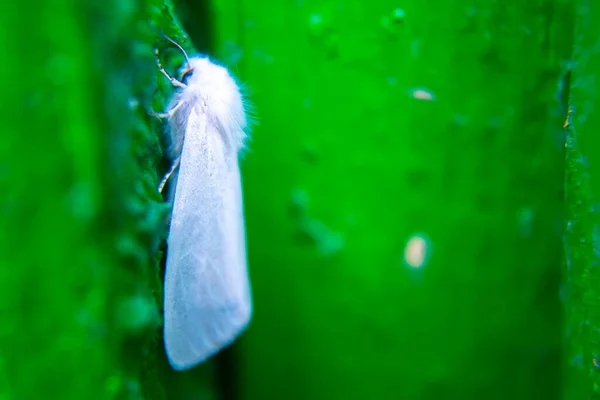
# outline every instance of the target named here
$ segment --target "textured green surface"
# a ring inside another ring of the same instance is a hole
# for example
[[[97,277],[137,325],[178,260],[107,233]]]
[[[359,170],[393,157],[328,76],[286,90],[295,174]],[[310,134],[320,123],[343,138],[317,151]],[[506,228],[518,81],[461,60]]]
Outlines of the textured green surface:
[[[0,7],[0,46],[2,54],[2,105],[4,120],[0,146],[0,180],[5,193],[0,199],[0,308],[0,399],[61,399],[164,398],[157,370],[161,357],[159,300],[161,295],[158,267],[160,242],[165,233],[167,211],[156,191],[160,147],[156,133],[160,126],[146,111],[164,103],[164,96],[171,90],[166,84],[157,89],[158,74],[153,49],[158,37],[153,25],[177,37],[176,29],[168,9],[157,1],[72,2],[52,0],[30,6],[4,1]]]
[[[600,200],[600,138],[598,134],[600,119],[596,104],[599,99],[598,74],[600,70],[600,57],[597,44],[600,37],[597,21],[600,16],[600,9],[595,2],[583,0],[576,2],[576,23],[570,98],[571,113],[567,146],[567,173],[566,188],[567,211],[566,232],[565,293],[568,300],[566,310],[566,367],[568,382],[565,388],[565,399],[595,399],[600,397],[600,341],[598,335],[600,327],[600,278],[598,270],[599,243],[598,230],[598,208]]]
[[[504,2],[402,2],[376,1],[216,2],[216,44],[223,60],[234,59],[236,47],[242,54],[236,70],[251,89],[260,119],[244,169],[250,266],[255,296],[255,317],[238,347],[244,380],[240,384],[244,399],[286,398],[295,399],[557,398],[560,394],[561,346],[559,289],[563,216],[564,152],[561,129],[565,114],[560,85],[571,49],[572,12],[568,1]],[[410,270],[401,262],[405,241],[415,232],[426,232],[433,248],[429,263],[421,270]],[[434,101],[415,100],[410,93],[418,87],[432,92]]]

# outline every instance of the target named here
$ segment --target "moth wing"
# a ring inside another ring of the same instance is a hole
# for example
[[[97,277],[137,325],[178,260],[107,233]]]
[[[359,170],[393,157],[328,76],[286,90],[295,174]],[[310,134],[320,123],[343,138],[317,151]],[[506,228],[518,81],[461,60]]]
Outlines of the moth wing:
[[[252,311],[250,289],[247,268],[244,221],[242,202],[241,181],[237,153],[226,146],[225,133],[207,117],[206,112],[199,107],[192,107],[185,129],[185,136],[173,202],[173,212],[168,241],[164,304],[165,320],[164,335],[167,354],[173,368],[179,370],[186,369],[202,362],[229,344],[244,330],[250,319]]]

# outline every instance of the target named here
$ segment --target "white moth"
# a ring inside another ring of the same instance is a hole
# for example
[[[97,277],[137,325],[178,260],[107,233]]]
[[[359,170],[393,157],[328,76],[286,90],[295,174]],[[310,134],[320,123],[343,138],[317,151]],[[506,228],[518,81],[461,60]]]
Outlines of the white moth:
[[[173,161],[173,166],[159,187],[160,192],[172,173],[170,196],[173,206],[167,246],[164,310],[164,337],[167,356],[172,367],[176,370],[188,369],[204,361],[235,340],[248,324],[253,312],[247,266],[241,183],[238,156],[244,146],[247,124],[243,100],[238,86],[226,68],[216,64],[203,55],[188,57],[180,46],[172,40],[184,53],[188,64],[182,68],[181,82],[167,74],[158,61],[160,71],[178,88],[166,112],[154,115],[168,119],[168,136],[170,140],[168,155]]]

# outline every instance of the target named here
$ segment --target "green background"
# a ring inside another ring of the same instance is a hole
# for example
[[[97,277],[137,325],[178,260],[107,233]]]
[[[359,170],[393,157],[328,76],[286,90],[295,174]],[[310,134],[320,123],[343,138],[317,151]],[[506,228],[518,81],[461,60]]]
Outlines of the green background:
[[[47,0],[27,6],[8,1],[0,5],[1,102],[4,120],[0,146],[0,329],[0,399],[364,399],[590,399],[600,395],[597,226],[599,181],[597,93],[599,7],[591,1],[539,0],[526,2],[470,1],[270,1],[179,1],[174,5],[156,0],[84,1]],[[174,71],[183,58],[159,33],[173,37],[189,51],[204,50],[227,65],[246,87],[258,121],[242,164],[249,257],[255,312],[250,327],[230,351],[191,371],[176,374],[166,363],[161,335],[162,269],[169,210],[154,188],[169,165],[162,155],[160,122],[147,113],[164,108],[173,89],[156,68],[155,47],[168,70]],[[423,268],[409,268],[403,260],[406,243],[415,234],[427,236],[428,256]],[[229,378],[236,395],[218,396]],[[431,94],[431,101],[415,98],[416,89]],[[570,108],[570,125],[562,127]]]

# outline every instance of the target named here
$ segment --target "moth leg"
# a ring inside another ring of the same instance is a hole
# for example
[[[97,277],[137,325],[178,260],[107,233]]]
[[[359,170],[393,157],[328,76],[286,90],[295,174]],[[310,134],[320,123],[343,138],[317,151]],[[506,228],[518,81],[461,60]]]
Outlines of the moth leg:
[[[157,63],[159,70],[175,87],[185,88],[188,86],[175,78],[169,75],[168,73],[163,67],[158,56],[158,48],[157,50],[156,48],[155,53],[157,57]]]
[[[162,112],[162,113],[152,111],[151,110],[150,115],[156,117],[160,119],[171,118],[183,104],[183,102],[179,102],[171,109],[166,112]]]
[[[159,185],[158,190],[161,194],[166,183],[171,176],[175,170],[179,165],[180,161],[180,155],[174,162],[167,174],[166,173]]]

